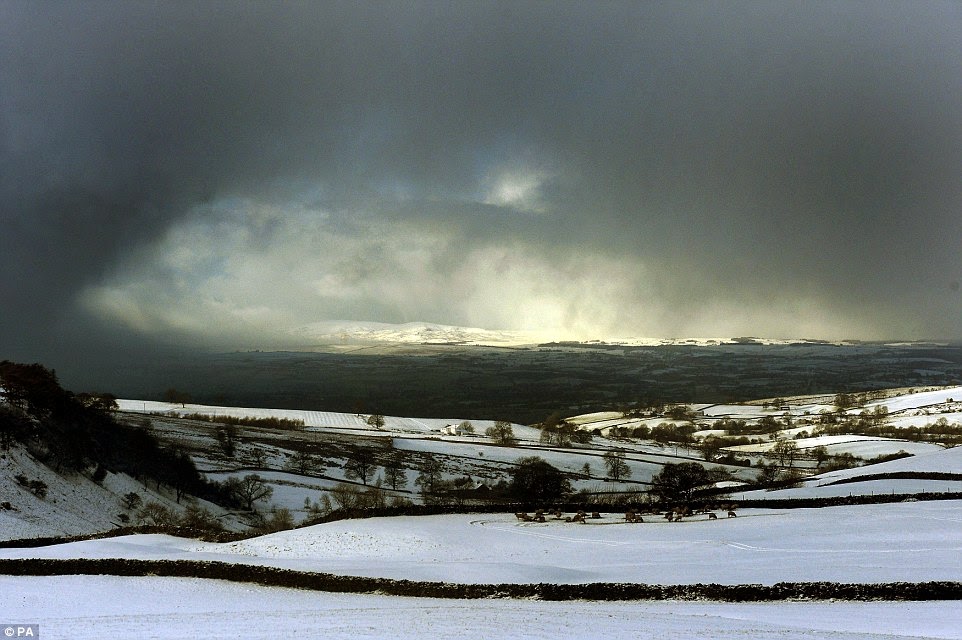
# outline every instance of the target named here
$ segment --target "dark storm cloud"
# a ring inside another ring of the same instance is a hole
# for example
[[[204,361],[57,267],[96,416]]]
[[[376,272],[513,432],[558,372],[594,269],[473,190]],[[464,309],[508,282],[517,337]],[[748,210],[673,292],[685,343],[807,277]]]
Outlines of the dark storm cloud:
[[[515,277],[519,290],[585,329],[624,334],[678,333],[819,334],[828,337],[962,337],[958,238],[962,237],[962,11],[957,3],[273,3],[35,2],[0,0],[0,260],[3,302],[0,342],[12,358],[71,350],[96,331],[117,332],[86,313],[91,304],[112,309],[107,316],[150,336],[176,330],[179,321],[160,318],[165,308],[185,316],[181,330],[194,331],[184,297],[204,289],[212,309],[259,321],[254,296],[291,309],[293,323],[345,314],[389,321],[421,319],[466,324],[510,322],[510,311],[485,315],[498,296],[481,278]],[[244,274],[289,270],[316,255],[327,255],[289,289],[245,279]],[[196,253],[220,243],[253,256],[246,267],[228,250],[197,261],[176,258],[173,238]],[[225,213],[225,202],[244,202],[244,215]],[[457,269],[465,255],[479,276]],[[477,296],[464,304],[451,286]],[[614,299],[624,308],[601,311]]]

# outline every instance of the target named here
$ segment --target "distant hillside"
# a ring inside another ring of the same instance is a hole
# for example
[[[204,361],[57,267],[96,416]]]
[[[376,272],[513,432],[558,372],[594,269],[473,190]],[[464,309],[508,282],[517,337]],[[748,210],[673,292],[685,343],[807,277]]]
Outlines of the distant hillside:
[[[295,352],[196,353],[169,358],[154,358],[103,370],[87,369],[67,380],[74,388],[110,390],[121,397],[163,401],[165,389],[176,388],[200,404],[245,407],[262,407],[441,418],[459,415],[531,424],[558,410],[566,415],[625,408],[647,401],[729,404],[757,399],[895,388],[920,388],[962,384],[962,348],[957,346],[814,343],[768,344],[756,343],[639,345],[603,343],[561,343],[532,346],[477,346],[462,343],[460,335],[452,342],[310,342]]]

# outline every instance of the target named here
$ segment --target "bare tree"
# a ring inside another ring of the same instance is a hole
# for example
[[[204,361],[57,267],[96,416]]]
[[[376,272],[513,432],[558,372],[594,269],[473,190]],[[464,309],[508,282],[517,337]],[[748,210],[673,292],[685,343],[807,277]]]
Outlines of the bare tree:
[[[232,424],[224,424],[216,426],[215,434],[218,441],[224,454],[228,458],[233,458],[236,450],[236,444],[238,437],[238,430],[236,426]]]
[[[265,466],[267,461],[267,452],[261,447],[255,445],[250,452],[250,457],[251,461],[255,467],[261,468]]]
[[[174,388],[169,388],[163,393],[163,401],[173,404],[181,404],[183,408],[188,403],[192,401],[191,395],[185,392],[180,391]]]
[[[248,474],[238,481],[230,483],[230,487],[241,502],[245,505],[246,509],[252,511],[254,503],[261,500],[268,500],[273,494],[273,488],[267,484],[265,480],[257,474]]]
[[[305,475],[322,472],[323,468],[319,464],[315,456],[306,450],[298,450],[288,457],[285,464],[286,468],[302,475]]]
[[[816,463],[816,468],[820,467],[829,459],[830,455],[827,449],[824,445],[820,445],[811,449],[811,456],[815,459]]]
[[[625,461],[625,455],[623,451],[617,450],[611,450],[602,455],[609,477],[616,481],[630,477],[631,473],[631,469]]]
[[[798,447],[796,441],[785,438],[779,438],[771,449],[771,452],[778,462],[779,466],[785,466],[792,467],[798,454]]]
[[[407,482],[407,477],[405,468],[403,464],[403,453],[396,451],[388,457],[384,467],[385,480],[392,490],[397,490],[399,486],[404,486]]]
[[[572,436],[575,430],[575,426],[562,419],[560,413],[554,412],[545,419],[541,424],[541,429],[540,442],[544,444],[554,444],[561,447],[567,447],[571,445],[572,440]]]
[[[359,479],[366,486],[376,470],[375,457],[371,449],[357,448],[352,451],[344,463],[345,476],[349,479]]]
[[[420,472],[414,483],[420,487],[423,495],[428,496],[435,493],[440,486],[442,474],[442,464],[433,458],[428,458],[420,465]]]
[[[721,439],[714,435],[707,435],[700,443],[698,447],[706,461],[712,461],[718,454],[725,442]]]

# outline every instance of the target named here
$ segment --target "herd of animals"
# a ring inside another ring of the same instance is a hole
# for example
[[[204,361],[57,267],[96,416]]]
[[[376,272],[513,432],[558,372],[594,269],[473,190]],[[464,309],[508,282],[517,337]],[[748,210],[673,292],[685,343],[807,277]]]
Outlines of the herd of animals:
[[[569,523],[574,522],[585,524],[587,519],[596,520],[603,519],[601,513],[596,511],[590,513],[580,510],[571,516],[566,516],[559,510],[547,512],[543,509],[538,509],[530,515],[526,512],[518,512],[514,514],[519,521],[527,523],[548,523],[549,515],[552,520]],[[663,518],[669,522],[679,522],[684,518],[707,514],[707,520],[717,520],[718,517],[714,510],[706,508],[693,511],[685,506],[679,506],[664,512]],[[625,512],[624,521],[628,523],[644,523],[643,513],[632,509]],[[737,505],[722,506],[722,510],[727,512],[727,518],[737,517],[736,509]],[[646,512],[645,515],[662,515],[660,511],[655,510]]]

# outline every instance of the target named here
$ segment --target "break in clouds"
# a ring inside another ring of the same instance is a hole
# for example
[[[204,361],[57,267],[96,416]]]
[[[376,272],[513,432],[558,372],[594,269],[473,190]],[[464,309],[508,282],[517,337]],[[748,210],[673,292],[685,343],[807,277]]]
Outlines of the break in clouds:
[[[962,10],[956,2],[505,3],[258,3],[48,2],[0,0],[0,294],[0,344],[8,358],[80,351],[93,341],[120,344],[171,341],[222,347],[283,344],[291,330],[323,320],[416,321],[539,331],[550,337],[726,335],[878,339],[961,339],[962,135]]]

